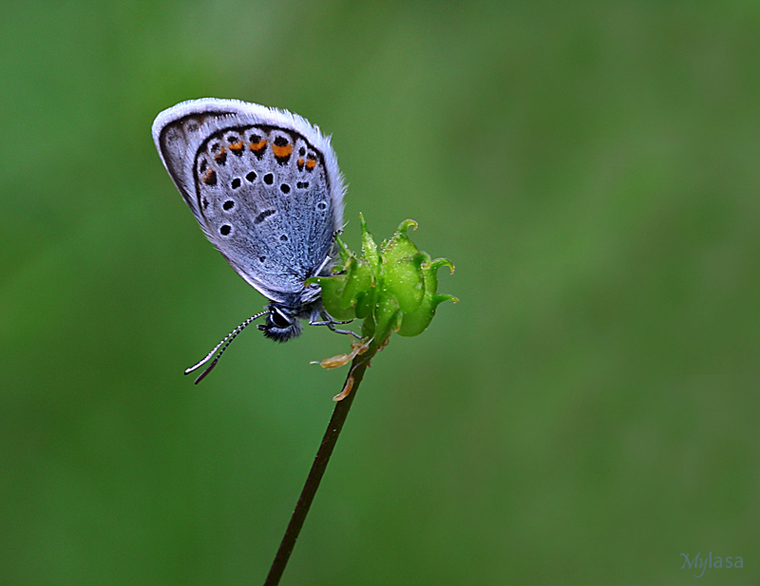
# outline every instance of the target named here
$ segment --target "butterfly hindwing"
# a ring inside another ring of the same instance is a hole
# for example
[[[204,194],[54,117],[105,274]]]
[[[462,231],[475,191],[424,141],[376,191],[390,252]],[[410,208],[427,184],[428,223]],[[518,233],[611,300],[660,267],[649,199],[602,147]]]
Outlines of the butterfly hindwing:
[[[179,104],[160,114],[153,125],[154,140],[169,173],[209,239],[243,278],[271,300],[284,301],[297,297],[304,290],[303,281],[320,269],[331,254],[334,233],[342,227],[343,184],[329,139],[304,119],[291,113],[233,100],[203,99]]]

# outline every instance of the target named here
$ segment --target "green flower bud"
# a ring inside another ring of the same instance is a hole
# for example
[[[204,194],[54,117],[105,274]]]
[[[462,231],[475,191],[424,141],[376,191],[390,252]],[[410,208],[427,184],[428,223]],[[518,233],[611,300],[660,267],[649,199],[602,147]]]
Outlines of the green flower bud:
[[[437,293],[437,270],[443,266],[448,266],[453,273],[454,266],[447,258],[433,261],[412,242],[408,235],[408,228],[418,226],[414,220],[404,220],[391,238],[379,249],[368,230],[364,218],[360,216],[362,235],[362,255],[358,257],[348,249],[341,239],[337,238],[342,265],[336,268],[336,274],[328,277],[316,277],[309,279],[306,283],[318,283],[322,289],[322,301],[327,312],[334,318],[340,320],[363,319],[362,334],[366,340],[372,339],[373,353],[387,341],[389,335],[394,331],[404,336],[414,336],[423,332],[429,325],[439,304],[445,301],[459,301],[454,297]]]

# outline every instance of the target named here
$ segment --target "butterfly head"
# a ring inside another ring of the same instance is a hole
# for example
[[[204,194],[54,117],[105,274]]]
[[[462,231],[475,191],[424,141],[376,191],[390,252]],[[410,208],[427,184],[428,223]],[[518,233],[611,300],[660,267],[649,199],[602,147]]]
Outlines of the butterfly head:
[[[302,331],[302,326],[298,318],[294,309],[272,301],[267,307],[266,323],[258,325],[258,329],[262,330],[265,337],[280,342],[285,342],[300,335]]]

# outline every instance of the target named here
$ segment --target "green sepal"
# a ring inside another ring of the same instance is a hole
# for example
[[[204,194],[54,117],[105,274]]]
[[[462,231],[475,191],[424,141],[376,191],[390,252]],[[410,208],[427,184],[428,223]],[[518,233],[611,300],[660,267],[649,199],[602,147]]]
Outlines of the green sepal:
[[[429,256],[418,249],[408,236],[407,232],[410,227],[417,228],[417,223],[413,220],[404,220],[388,243],[384,244],[382,254],[384,273],[383,283],[384,291],[396,298],[402,311],[406,313],[415,311],[422,302],[425,290],[422,265],[429,260]]]
[[[425,292],[421,303],[415,311],[404,314],[397,332],[403,336],[409,337],[419,335],[427,328],[435,314],[437,306],[444,301],[450,300],[455,303],[459,301],[456,297],[436,293],[438,280],[437,271],[443,266],[448,266],[453,274],[454,266],[448,259],[440,258],[427,264],[423,269]]]
[[[353,258],[349,273],[350,277],[343,294],[343,302],[345,306],[357,309],[357,317],[361,318],[366,316],[368,310],[365,310],[363,300],[367,297],[368,293],[374,290],[373,284],[374,278],[372,268],[366,260]]]
[[[368,230],[363,214],[360,213],[360,219],[362,250],[363,259],[368,263],[374,275],[379,276],[380,266],[380,255],[377,246]]]
[[[341,274],[328,277],[313,277],[308,279],[305,283],[306,285],[317,284],[321,287],[322,291],[321,295],[323,304],[325,309],[331,316],[337,320],[349,320],[355,317],[352,307],[344,307],[342,301],[348,280],[348,275]]]

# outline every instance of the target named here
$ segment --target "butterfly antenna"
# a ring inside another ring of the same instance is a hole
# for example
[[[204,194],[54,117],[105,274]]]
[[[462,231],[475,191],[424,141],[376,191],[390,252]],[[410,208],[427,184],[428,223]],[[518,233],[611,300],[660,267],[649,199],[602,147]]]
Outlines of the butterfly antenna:
[[[198,384],[216,365],[224,352],[239,333],[248,326],[251,322],[268,313],[268,309],[248,318],[233,330],[218,343],[204,358],[194,365],[184,370],[186,375],[196,370],[205,364],[216,354],[216,356],[209,366],[195,379],[194,384]]]

